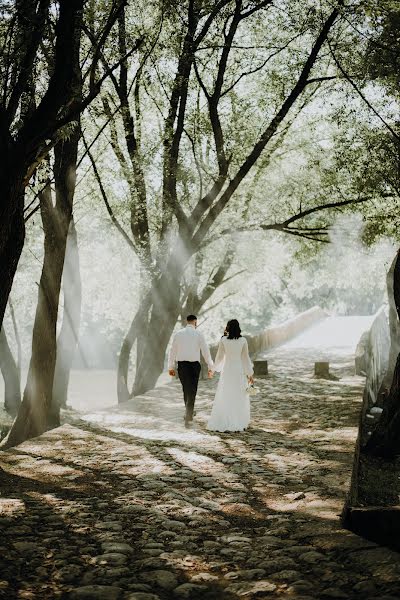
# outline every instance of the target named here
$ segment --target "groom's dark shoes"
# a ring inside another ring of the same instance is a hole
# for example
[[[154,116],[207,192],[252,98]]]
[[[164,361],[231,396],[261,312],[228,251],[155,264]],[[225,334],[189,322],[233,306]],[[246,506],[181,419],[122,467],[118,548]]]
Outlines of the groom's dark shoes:
[[[192,426],[193,422],[193,417],[196,413],[194,411],[193,416],[190,417],[187,413],[186,413],[183,419],[186,428],[190,428]]]

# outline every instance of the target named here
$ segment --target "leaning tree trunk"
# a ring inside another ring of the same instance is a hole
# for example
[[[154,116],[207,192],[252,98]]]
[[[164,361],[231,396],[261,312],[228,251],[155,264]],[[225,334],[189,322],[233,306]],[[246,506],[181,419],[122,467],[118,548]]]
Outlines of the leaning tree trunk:
[[[181,264],[171,260],[165,272],[153,287],[152,300],[152,308],[148,326],[148,331],[143,350],[141,362],[136,372],[132,395],[139,395],[155,387],[157,381],[164,368],[166,349],[180,313],[180,286],[182,275],[182,268]]]
[[[79,253],[76,230],[73,218],[72,218],[68,233],[66,251],[63,274],[63,291],[64,301],[62,326],[57,341],[57,354],[53,388],[53,402],[60,407],[66,407],[70,374],[72,365],[78,342],[81,311],[81,300],[82,296],[79,257]]]
[[[148,311],[144,316],[144,317],[141,321],[141,326],[137,329],[136,342],[136,372],[140,367],[140,365],[143,358],[148,331],[149,320],[148,319]],[[139,288],[140,290],[140,297],[139,302],[141,307],[145,303],[146,297],[146,289],[148,285],[148,272],[143,266],[141,267]],[[130,396],[132,398],[133,391]],[[131,347],[130,353],[132,349]]]
[[[14,417],[17,415],[21,402],[21,398],[20,379],[18,367],[10,348],[4,328],[3,326],[0,331],[0,368],[4,381],[5,390],[4,397],[4,405],[5,409],[10,415]]]
[[[129,400],[132,396],[129,390],[128,381],[130,358],[131,352],[135,341],[143,339],[144,333],[148,331],[148,317],[151,304],[152,295],[150,290],[142,300],[138,310],[133,319],[130,327],[123,341],[119,357],[117,375],[117,389],[118,403],[123,403]],[[144,344],[140,342],[141,350],[141,355],[143,358]]]
[[[76,131],[70,139],[62,142],[55,149],[55,159],[54,172],[56,184],[56,201],[53,207],[51,187],[49,183],[41,195],[40,203],[44,234],[44,259],[39,288],[38,301],[34,324],[32,342],[32,352],[26,385],[20,410],[8,435],[2,443],[2,447],[12,447],[59,425],[59,406],[53,402],[52,395],[56,357],[56,331],[61,282],[69,227],[72,216],[72,208],[76,177],[76,163],[79,135]]]
[[[385,388],[390,384],[390,390],[385,399],[381,416],[370,438],[362,451],[371,454],[387,458],[392,458],[400,453],[400,363],[399,344],[400,294],[400,251],[399,251],[388,273],[387,282],[390,315],[391,349],[389,359],[389,366],[388,370],[390,381],[384,381]]]
[[[13,325],[15,340],[17,348],[17,361],[16,359],[17,372],[19,381],[21,381],[22,359],[22,344],[19,332],[16,318],[13,304],[10,297],[9,300],[9,307],[11,318]]]
[[[121,403],[128,400],[133,396],[141,394],[155,387],[158,378],[164,369],[164,365],[166,349],[180,312],[180,286],[182,275],[182,267],[180,262],[171,260],[163,275],[152,283],[151,288],[143,300],[134,318],[122,345],[119,358],[117,384],[118,401]],[[129,392],[128,383],[128,374],[131,349],[139,337],[141,341],[141,360],[136,370],[132,393]]]

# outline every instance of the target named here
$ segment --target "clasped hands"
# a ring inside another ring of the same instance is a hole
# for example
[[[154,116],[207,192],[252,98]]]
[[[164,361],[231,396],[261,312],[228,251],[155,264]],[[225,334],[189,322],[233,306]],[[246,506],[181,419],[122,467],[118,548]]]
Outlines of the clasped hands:
[[[254,378],[251,374],[250,376],[247,376],[247,378],[249,385],[253,385],[254,383]],[[214,371],[212,369],[208,369],[208,378],[211,379],[212,379],[214,375]],[[175,369],[169,369],[169,371],[168,372],[171,377],[175,377],[176,376],[176,372]]]
[[[175,369],[169,369],[169,371],[168,372],[171,377],[175,377],[176,376],[176,372]],[[208,369],[208,378],[211,379],[213,377],[214,373],[215,372],[211,369]]]

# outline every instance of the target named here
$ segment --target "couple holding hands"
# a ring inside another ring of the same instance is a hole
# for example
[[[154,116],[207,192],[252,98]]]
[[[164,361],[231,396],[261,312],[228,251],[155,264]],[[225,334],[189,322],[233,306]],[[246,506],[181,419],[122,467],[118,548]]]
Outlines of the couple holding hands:
[[[195,398],[201,369],[200,360],[200,351],[208,366],[208,377],[212,378],[215,370],[221,372],[211,414],[206,428],[213,431],[242,431],[248,427],[250,420],[250,403],[248,391],[248,385],[253,385],[253,366],[249,356],[247,340],[241,336],[240,326],[236,318],[228,321],[224,334],[219,344],[214,363],[209,348],[202,333],[197,330],[197,317],[189,314],[186,327],[175,333],[169,355],[168,366],[170,376],[176,376],[175,366],[177,362],[177,372],[182,385],[186,411],[184,419],[186,427],[190,427],[193,420]]]

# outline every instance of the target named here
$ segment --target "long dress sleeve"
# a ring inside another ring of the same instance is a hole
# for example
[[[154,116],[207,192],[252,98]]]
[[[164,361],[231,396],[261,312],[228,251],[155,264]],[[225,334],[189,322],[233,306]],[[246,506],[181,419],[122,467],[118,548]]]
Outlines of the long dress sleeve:
[[[242,363],[245,375],[249,375],[247,376],[253,375],[253,365],[250,359],[248,348],[248,344],[246,338],[242,338],[244,339],[243,347],[242,348],[241,355]]]
[[[214,362],[214,370],[220,372],[222,369],[224,364],[225,356],[225,349],[224,344],[222,339],[219,343],[219,344],[216,356]]]
[[[201,333],[199,333],[200,337],[200,349],[203,357],[209,369],[212,370],[214,367],[214,365],[208,345],[204,337]]]

